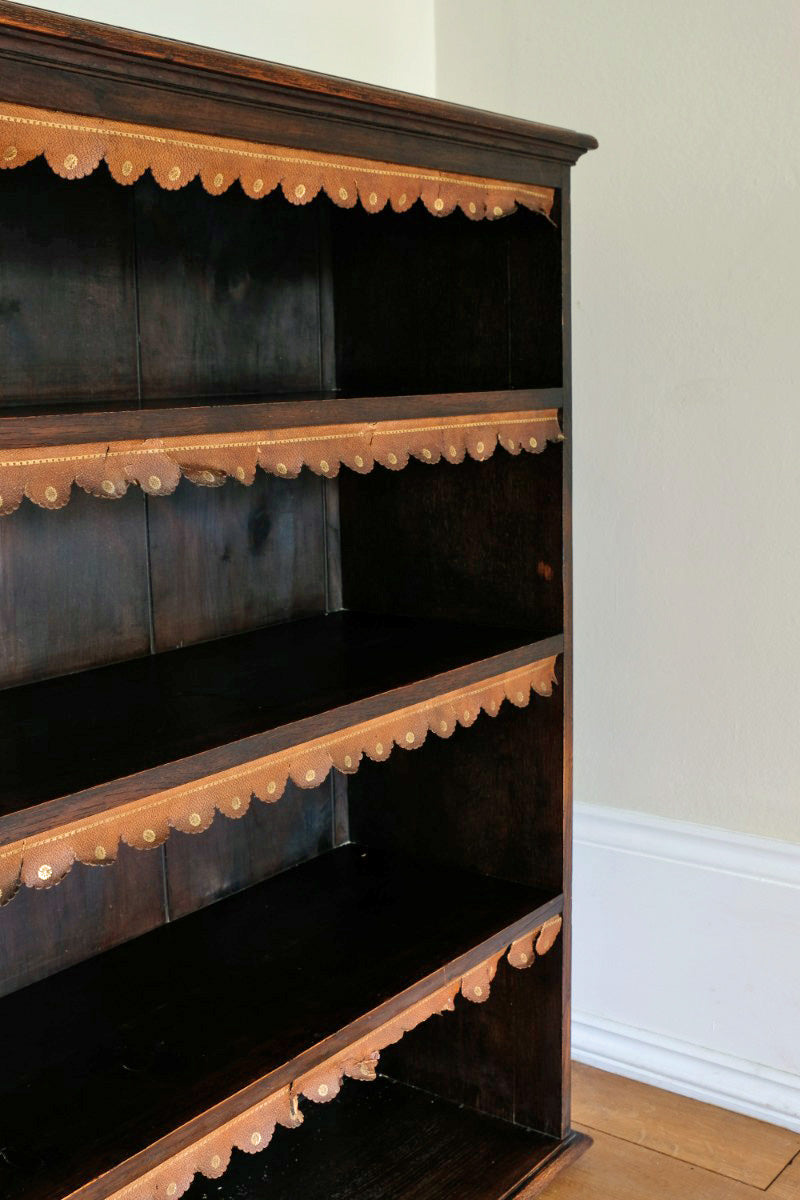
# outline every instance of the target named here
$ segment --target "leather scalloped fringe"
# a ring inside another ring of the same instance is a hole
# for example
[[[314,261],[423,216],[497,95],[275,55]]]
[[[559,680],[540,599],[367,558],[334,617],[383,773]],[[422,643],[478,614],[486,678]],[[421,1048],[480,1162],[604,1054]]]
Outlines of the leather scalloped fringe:
[[[549,217],[554,201],[554,189],[531,184],[494,180],[396,164],[134,124],[0,102],[0,167],[16,168],[43,154],[52,171],[68,180],[90,175],[104,159],[116,183],[131,185],[148,169],[162,189],[181,189],[199,175],[203,188],[212,195],[222,195],[237,179],[246,195],[257,200],[280,187],[286,199],[297,206],[309,203],[322,189],[336,206],[351,208],[359,202],[368,213],[379,212],[389,203],[395,212],[408,211],[419,199],[434,216],[446,216],[458,206],[470,220],[502,218],[520,205]]]
[[[304,1120],[298,1102],[301,1097],[319,1103],[328,1102],[338,1095],[345,1077],[365,1083],[376,1079],[380,1052],[433,1016],[454,1010],[457,993],[476,1004],[486,1002],[500,960],[506,953],[510,965],[518,969],[527,968],[554,945],[562,926],[562,916],[555,916],[533,929],[462,976],[457,978],[270,1096],[125,1187],[109,1194],[108,1200],[174,1200],[187,1190],[198,1173],[217,1180],[227,1170],[234,1147],[248,1153],[261,1152],[269,1144],[277,1124],[290,1128],[297,1128]]]
[[[278,477],[295,478],[305,466],[320,476],[334,478],[343,464],[360,475],[370,472],[376,463],[391,470],[402,470],[412,457],[424,463],[462,463],[467,454],[479,462],[490,458],[498,445],[511,454],[540,453],[548,442],[563,440],[556,409],[512,413],[308,427],[184,438],[177,437],[135,441],[67,445],[37,449],[0,451],[0,515],[8,515],[18,509],[24,495],[41,507],[56,509],[69,503],[73,482],[94,496],[119,500],[133,482],[150,495],[167,495],[174,492],[182,476],[200,486],[221,486],[230,477],[248,486],[253,482],[257,466]]]
[[[356,773],[363,757],[385,762],[396,745],[409,751],[423,746],[429,731],[442,738],[450,737],[457,726],[470,727],[482,711],[495,718],[505,700],[520,708],[528,705],[532,691],[541,696],[550,696],[555,682],[555,655],[423,702],[420,702],[231,769],[150,796],[0,847],[0,905],[11,900],[21,884],[44,889],[60,882],[76,861],[95,866],[109,865],[115,859],[120,841],[142,850],[162,845],[173,828],[189,834],[207,830],[219,812],[234,820],[245,815],[254,797],[270,804],[281,797],[289,780],[303,789],[319,787],[333,767],[345,774]]]

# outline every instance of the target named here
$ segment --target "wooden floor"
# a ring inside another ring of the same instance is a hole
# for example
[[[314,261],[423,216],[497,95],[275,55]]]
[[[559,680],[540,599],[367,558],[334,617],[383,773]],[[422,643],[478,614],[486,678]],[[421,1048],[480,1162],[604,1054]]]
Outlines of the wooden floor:
[[[594,1145],[577,1163],[559,1176],[545,1194],[548,1200],[766,1200],[800,1200],[800,1133],[795,1133],[575,1063],[573,1081],[573,1126],[593,1137]]]

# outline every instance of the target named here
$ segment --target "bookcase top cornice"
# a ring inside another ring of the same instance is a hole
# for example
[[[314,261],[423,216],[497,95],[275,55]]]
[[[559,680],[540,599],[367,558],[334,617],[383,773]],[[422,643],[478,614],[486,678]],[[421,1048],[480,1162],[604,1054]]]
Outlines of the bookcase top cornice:
[[[168,124],[202,133],[219,132],[220,104],[226,107],[226,127],[230,136],[272,138],[287,145],[310,147],[320,137],[319,120],[324,119],[326,149],[357,155],[391,156],[393,161],[429,165],[525,180],[532,179],[530,159],[538,160],[537,181],[558,182],[541,176],[542,159],[563,167],[598,145],[592,136],[250,58],[115,28],[0,0],[0,60],[15,60],[14,72],[3,71],[2,100],[124,120]]]

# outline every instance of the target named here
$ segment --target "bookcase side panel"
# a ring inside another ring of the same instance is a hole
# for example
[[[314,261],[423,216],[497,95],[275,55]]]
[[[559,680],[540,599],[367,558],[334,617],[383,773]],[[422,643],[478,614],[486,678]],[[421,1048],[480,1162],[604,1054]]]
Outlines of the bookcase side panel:
[[[377,466],[369,476],[354,478],[344,471],[340,478],[341,530],[344,598],[345,606],[407,615],[498,624],[531,630],[531,640],[562,632],[561,547],[561,444],[534,455],[523,453],[515,457],[498,448],[491,460],[431,466],[414,461],[397,474]]]
[[[571,1028],[573,805],[573,535],[572,495],[573,487],[573,413],[572,390],[571,177],[570,168],[563,168],[558,210],[562,232],[561,250],[564,406],[562,418],[565,437],[564,448],[562,499],[562,574],[564,591],[563,720],[563,832],[564,926],[561,957],[562,983],[562,1101],[561,1128],[563,1137],[571,1128]]]
[[[428,863],[431,871],[447,865],[544,887],[562,888],[562,694],[558,686],[551,697],[533,697],[528,708],[518,710],[506,704],[497,717],[480,716],[474,726],[442,740],[431,735],[418,753],[394,753],[385,765],[365,765],[349,782],[351,836],[357,841],[400,849]],[[486,1005],[458,1004],[455,1018],[416,1032],[382,1058],[383,1069],[391,1076],[435,1092],[442,1097],[559,1136],[561,1131],[562,1021],[561,938],[550,954],[525,971],[501,969]]]

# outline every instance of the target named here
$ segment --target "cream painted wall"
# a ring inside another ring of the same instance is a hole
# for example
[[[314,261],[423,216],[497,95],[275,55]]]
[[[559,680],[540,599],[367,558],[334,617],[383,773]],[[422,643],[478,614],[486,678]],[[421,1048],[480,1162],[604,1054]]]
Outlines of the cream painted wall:
[[[433,0],[406,0],[402,3],[371,0],[234,0],[225,4],[214,0],[72,0],[66,3],[53,0],[38,7],[171,38],[399,89],[432,94],[434,86]]]
[[[648,0],[499,0],[437,0],[437,93],[442,97],[594,133],[601,149],[579,162],[574,177],[575,598],[576,639],[575,794],[581,800],[800,842],[800,88],[800,12],[796,0]]]

